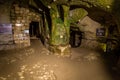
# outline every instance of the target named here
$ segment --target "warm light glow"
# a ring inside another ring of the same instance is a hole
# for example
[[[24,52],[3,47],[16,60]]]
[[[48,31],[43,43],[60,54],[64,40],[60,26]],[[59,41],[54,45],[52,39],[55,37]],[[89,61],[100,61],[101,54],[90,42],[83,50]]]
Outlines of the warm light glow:
[[[14,24],[19,27],[22,26],[22,25],[23,24],[19,23]]]

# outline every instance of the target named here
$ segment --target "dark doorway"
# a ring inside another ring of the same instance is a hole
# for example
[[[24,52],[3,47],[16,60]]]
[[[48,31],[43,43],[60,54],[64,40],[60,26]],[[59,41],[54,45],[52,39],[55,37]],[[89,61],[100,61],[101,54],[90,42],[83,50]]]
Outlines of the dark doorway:
[[[39,22],[33,21],[30,23],[29,31],[30,35],[30,37],[39,37],[40,34],[39,29]]]
[[[70,29],[70,42],[69,42],[72,48],[73,47],[76,48],[74,47],[79,47],[81,44],[83,32],[80,31],[78,27],[75,27],[71,26]]]

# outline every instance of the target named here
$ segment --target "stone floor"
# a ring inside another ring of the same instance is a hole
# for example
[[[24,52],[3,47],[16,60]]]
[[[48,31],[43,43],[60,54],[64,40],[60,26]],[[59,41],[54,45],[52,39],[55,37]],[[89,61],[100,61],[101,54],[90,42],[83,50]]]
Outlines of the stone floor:
[[[118,69],[115,66],[114,70],[111,69],[113,68],[108,69],[105,64],[104,61],[101,56],[100,53],[95,51],[83,48],[72,48],[71,51],[72,53],[71,57],[58,56],[50,54],[50,52],[41,44],[40,40],[36,39],[32,39],[31,42],[31,46],[26,48],[13,50],[1,51],[0,52],[0,80],[120,80],[119,75],[120,77]],[[111,71],[109,70],[115,71],[114,72],[114,74],[111,74]]]

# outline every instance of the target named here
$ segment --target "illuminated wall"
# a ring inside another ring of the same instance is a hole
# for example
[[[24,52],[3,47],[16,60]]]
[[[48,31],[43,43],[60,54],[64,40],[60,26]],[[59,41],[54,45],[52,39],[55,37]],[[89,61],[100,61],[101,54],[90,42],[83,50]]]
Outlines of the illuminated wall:
[[[101,24],[91,19],[90,17],[86,16],[85,18],[81,20],[78,24],[80,31],[84,32],[82,41],[81,46],[82,47],[93,49],[95,49],[99,48],[99,42],[97,40],[98,37],[96,35],[96,30],[103,27]]]
[[[10,10],[8,10],[9,15],[5,13],[3,18],[5,18],[1,20],[3,21],[0,21],[1,24],[0,29],[1,29],[0,32],[0,50],[12,49],[17,48],[21,48],[25,47],[30,46],[30,41],[29,30],[29,26],[31,22],[31,21],[35,21],[39,22],[40,20],[40,16],[39,14],[34,12],[35,11],[30,11],[29,7],[25,5],[24,7],[22,6],[19,5],[21,4],[12,4],[12,3],[11,1],[12,7],[11,5]],[[7,24],[5,25],[8,25],[8,23],[11,27],[11,34],[9,34],[5,35],[5,31],[3,34],[3,29],[5,29],[6,28],[7,30],[6,26],[3,27],[3,25]],[[9,19],[4,19],[7,17]]]

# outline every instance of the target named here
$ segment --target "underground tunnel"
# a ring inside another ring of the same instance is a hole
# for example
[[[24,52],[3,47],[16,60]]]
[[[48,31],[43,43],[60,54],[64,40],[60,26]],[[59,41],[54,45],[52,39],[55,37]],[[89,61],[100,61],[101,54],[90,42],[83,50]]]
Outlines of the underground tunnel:
[[[116,0],[97,0],[99,1],[93,0],[1,0],[0,3],[0,80],[120,80],[120,57],[119,59],[120,53],[120,48],[119,50],[120,44],[120,14],[119,7],[120,1]]]

